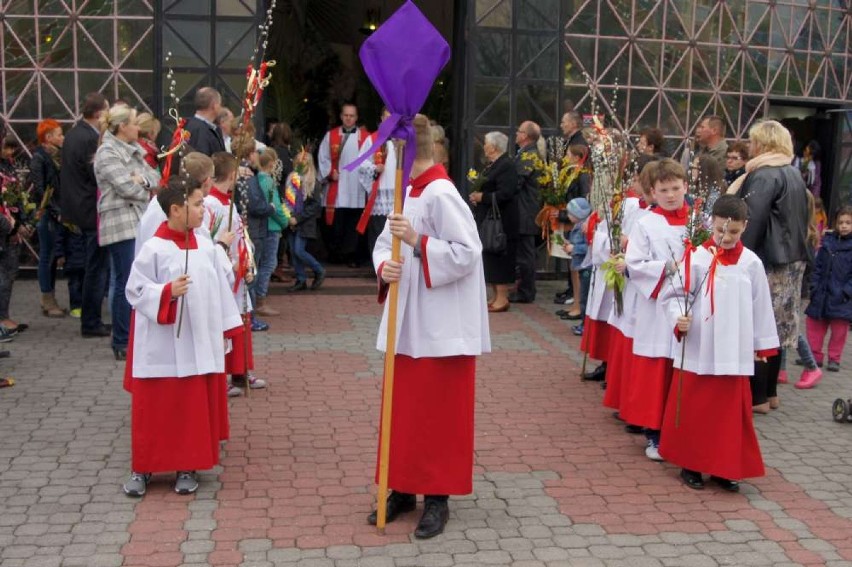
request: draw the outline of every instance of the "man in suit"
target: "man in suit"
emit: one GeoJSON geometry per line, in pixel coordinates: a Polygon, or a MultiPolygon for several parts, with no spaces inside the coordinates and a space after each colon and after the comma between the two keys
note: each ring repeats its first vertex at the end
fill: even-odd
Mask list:
{"type": "Polygon", "coordinates": [[[110,337],[111,329],[102,322],[101,309],[106,283],[107,257],[104,249],[99,246],[97,227],[97,195],[98,191],[93,164],[94,155],[97,149],[101,134],[99,122],[102,113],[107,111],[109,107],[107,98],[99,92],[86,94],[82,103],[82,118],[66,133],[61,155],[59,202],[63,220],[80,228],[80,238],[85,248],[85,262],[82,292],[81,321],[81,333],[83,337],[110,337]]]}
{"type": "Polygon", "coordinates": [[[533,121],[525,121],[517,129],[515,141],[519,149],[515,161],[519,179],[518,208],[519,219],[518,234],[518,242],[516,252],[516,262],[519,274],[519,280],[517,291],[509,295],[510,302],[521,303],[532,303],[536,296],[536,257],[535,238],[541,231],[535,223],[536,216],[541,207],[537,174],[531,160],[537,152],[537,143],[541,135],[540,126],[533,121]]]}
{"type": "Polygon", "coordinates": [[[194,97],[194,103],[196,110],[195,115],[187,119],[185,129],[190,135],[189,144],[193,149],[209,156],[220,151],[226,151],[225,143],[222,130],[216,123],[222,109],[222,98],[220,93],[212,87],[199,88],[194,97]]]}

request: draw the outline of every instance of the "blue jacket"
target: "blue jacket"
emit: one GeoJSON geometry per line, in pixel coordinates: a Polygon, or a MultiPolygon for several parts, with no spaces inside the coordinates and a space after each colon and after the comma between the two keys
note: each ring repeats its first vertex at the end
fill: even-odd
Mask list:
{"type": "Polygon", "coordinates": [[[588,244],[584,231],[585,221],[582,221],[575,224],[575,225],[568,235],[568,241],[573,245],[573,249],[571,263],[571,268],[575,270],[579,270],[583,262],[588,251],[588,244]]]}
{"type": "Polygon", "coordinates": [[[852,321],[852,236],[840,237],[837,233],[829,232],[823,237],[822,244],[817,253],[811,281],[811,301],[805,313],[810,317],[816,319],[840,319],[852,321]]]}

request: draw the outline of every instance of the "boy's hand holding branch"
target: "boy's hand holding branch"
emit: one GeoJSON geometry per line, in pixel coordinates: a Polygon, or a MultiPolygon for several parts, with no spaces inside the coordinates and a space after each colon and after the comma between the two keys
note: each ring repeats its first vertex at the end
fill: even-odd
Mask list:
{"type": "Polygon", "coordinates": [[[175,298],[185,295],[188,291],[190,283],[190,275],[185,274],[178,277],[171,282],[171,289],[172,297],[175,298]]]}
{"type": "Polygon", "coordinates": [[[684,335],[688,333],[692,320],[692,316],[690,315],[684,316],[682,315],[677,318],[677,328],[680,333],[684,335]]]}

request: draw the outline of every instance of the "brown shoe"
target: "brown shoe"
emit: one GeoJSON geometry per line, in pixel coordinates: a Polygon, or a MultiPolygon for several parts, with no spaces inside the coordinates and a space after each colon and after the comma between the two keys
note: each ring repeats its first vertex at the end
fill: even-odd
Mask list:
{"type": "Polygon", "coordinates": [[[275,310],[266,304],[267,299],[264,297],[257,297],[257,299],[254,311],[257,314],[265,317],[276,316],[281,315],[279,311],[275,310]]]}
{"type": "Polygon", "coordinates": [[[64,309],[60,308],[56,301],[54,293],[42,293],[41,300],[41,307],[44,316],[51,318],[63,318],[68,314],[64,309]]]}

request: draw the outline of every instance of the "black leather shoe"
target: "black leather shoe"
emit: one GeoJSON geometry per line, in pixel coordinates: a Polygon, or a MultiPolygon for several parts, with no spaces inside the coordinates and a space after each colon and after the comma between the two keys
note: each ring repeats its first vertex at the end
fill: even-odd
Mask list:
{"type": "Polygon", "coordinates": [[[594,381],[599,382],[605,380],[606,370],[605,364],[601,364],[591,372],[585,374],[581,377],[585,381],[594,381]]]}
{"type": "Polygon", "coordinates": [[[740,488],[739,482],[730,480],[715,476],[711,476],[711,480],[720,486],[724,490],[731,492],[738,492],[740,488]]]}
{"type": "Polygon", "coordinates": [[[304,291],[308,289],[308,287],[305,281],[300,281],[302,282],[297,281],[294,285],[286,289],[286,292],[290,293],[304,291]]]}
{"type": "Polygon", "coordinates": [[[563,320],[580,320],[584,318],[580,313],[573,315],[569,313],[564,313],[566,314],[559,316],[563,320]]]}
{"type": "MultiPolygon", "coordinates": [[[[396,492],[391,492],[387,500],[386,507],[386,523],[392,522],[401,514],[415,510],[416,506],[416,495],[396,492]]],[[[377,525],[377,512],[375,511],[368,515],[367,521],[371,525],[377,525]]]]}
{"type": "Polygon", "coordinates": [[[6,358],[10,357],[11,354],[10,351],[7,351],[3,350],[5,351],[0,351],[0,358],[6,358]]]}
{"type": "Polygon", "coordinates": [[[124,348],[113,348],[114,355],[116,361],[125,361],[127,358],[127,350],[124,348]]]}
{"type": "Polygon", "coordinates": [[[320,289],[325,279],[325,272],[320,272],[316,274],[312,282],[310,288],[311,291],[315,291],[320,289]]]}
{"type": "Polygon", "coordinates": [[[509,301],[512,303],[521,303],[526,304],[535,302],[534,300],[523,297],[515,293],[511,293],[509,296],[509,301]]]}
{"type": "Polygon", "coordinates": [[[645,429],[644,428],[640,426],[633,425],[627,424],[629,425],[625,425],[625,431],[631,434],[639,434],[644,433],[645,429]]]}
{"type": "Polygon", "coordinates": [[[111,325],[104,324],[98,327],[91,329],[85,329],[81,330],[82,337],[86,338],[90,338],[107,337],[111,336],[111,325]]]}
{"type": "Polygon", "coordinates": [[[414,534],[417,539],[428,539],[437,536],[443,532],[449,517],[448,501],[444,500],[440,500],[426,499],[424,512],[418,524],[414,534]]]}
{"type": "Polygon", "coordinates": [[[704,488],[704,483],[701,474],[687,469],[682,469],[680,476],[686,485],[691,489],[700,490],[704,488]]]}

